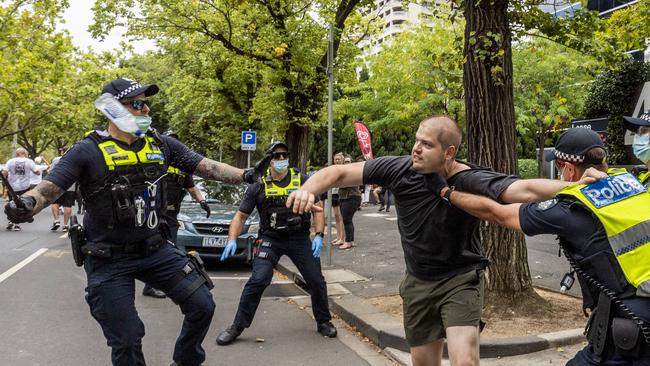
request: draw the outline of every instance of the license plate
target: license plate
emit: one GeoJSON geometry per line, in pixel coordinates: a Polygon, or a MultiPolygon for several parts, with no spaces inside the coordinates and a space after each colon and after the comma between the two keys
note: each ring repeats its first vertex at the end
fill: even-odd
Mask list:
{"type": "Polygon", "coordinates": [[[205,247],[225,247],[227,243],[227,237],[204,237],[202,242],[202,246],[205,247]]]}

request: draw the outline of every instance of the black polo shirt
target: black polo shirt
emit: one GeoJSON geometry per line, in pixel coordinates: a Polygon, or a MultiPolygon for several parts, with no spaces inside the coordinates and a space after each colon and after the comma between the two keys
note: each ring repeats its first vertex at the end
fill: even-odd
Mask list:
{"type": "MultiPolygon", "coordinates": [[[[377,184],[387,188],[393,193],[397,209],[398,223],[407,271],[420,279],[431,280],[446,278],[475,269],[483,269],[489,264],[488,259],[483,255],[479,234],[479,220],[459,209],[448,204],[428,190],[423,184],[424,176],[412,170],[412,161],[410,156],[376,158],[365,163],[363,177],[363,184],[377,184]]],[[[462,162],[472,168],[455,174],[446,181],[457,190],[467,191],[497,199],[516,178],[462,162]]]]}
{"type": "MultiPolygon", "coordinates": [[[[78,181],[82,191],[90,191],[90,182],[102,181],[109,172],[101,152],[96,143],[91,138],[86,138],[73,146],[60,160],[56,168],[45,179],[65,190],[74,183],[78,181]]],[[[141,241],[157,233],[157,229],[150,229],[145,225],[141,227],[116,227],[112,229],[107,229],[107,223],[94,219],[92,212],[88,212],[84,217],[84,226],[86,230],[86,236],[89,241],[121,243],[129,243],[141,241]]],[[[193,173],[203,156],[191,150],[176,139],[166,136],[160,136],[162,143],[161,148],[165,157],[164,171],[166,171],[169,164],[186,172],[193,173]]],[[[145,143],[144,139],[138,139],[132,146],[113,139],[121,148],[132,151],[138,151],[142,149],[145,143]]]]}

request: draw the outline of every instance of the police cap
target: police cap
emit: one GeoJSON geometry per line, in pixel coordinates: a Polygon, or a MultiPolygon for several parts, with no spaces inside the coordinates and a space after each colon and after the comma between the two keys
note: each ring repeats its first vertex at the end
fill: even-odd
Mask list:
{"type": "Polygon", "coordinates": [[[585,156],[587,152],[594,148],[601,148],[605,150],[604,144],[598,133],[590,129],[578,127],[579,128],[572,128],[564,132],[556,141],[555,148],[551,153],[546,155],[546,160],[551,161],[557,159],[575,163],[582,163],[601,164],[603,161],[585,161],[585,156]]]}
{"type": "Polygon", "coordinates": [[[118,78],[105,85],[102,90],[102,94],[109,93],[113,96],[114,99],[119,100],[130,97],[133,97],[144,93],[148,97],[157,94],[160,88],[156,84],[142,85],[134,80],[123,78],[118,78]]]}
{"type": "Polygon", "coordinates": [[[271,153],[278,147],[284,147],[287,151],[289,150],[288,145],[283,142],[279,141],[277,141],[269,144],[266,150],[267,155],[268,154],[271,153]]]}
{"type": "Polygon", "coordinates": [[[650,110],[649,110],[638,117],[630,117],[624,116],[623,119],[625,128],[630,131],[636,133],[641,126],[650,126],[650,110]]]}

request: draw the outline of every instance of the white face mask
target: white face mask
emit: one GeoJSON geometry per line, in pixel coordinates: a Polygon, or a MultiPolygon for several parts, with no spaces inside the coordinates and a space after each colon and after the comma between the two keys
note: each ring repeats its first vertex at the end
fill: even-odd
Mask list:
{"type": "Polygon", "coordinates": [[[135,122],[139,129],[144,133],[146,133],[149,129],[152,123],[152,118],[149,116],[135,116],[135,122]]]}
{"type": "Polygon", "coordinates": [[[289,164],[289,160],[287,159],[283,159],[285,160],[277,160],[273,162],[273,166],[275,170],[279,173],[283,173],[287,171],[288,169],[289,164]]]}

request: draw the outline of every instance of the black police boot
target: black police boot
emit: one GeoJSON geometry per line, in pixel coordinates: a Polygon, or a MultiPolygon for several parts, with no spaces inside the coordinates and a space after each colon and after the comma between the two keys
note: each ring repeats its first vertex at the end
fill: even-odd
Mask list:
{"type": "Polygon", "coordinates": [[[329,322],[319,323],[317,326],[317,331],[322,335],[329,338],[335,338],[337,335],[337,330],[332,323],[328,321],[329,322]]]}
{"type": "Polygon", "coordinates": [[[233,324],[225,330],[220,333],[215,341],[219,345],[227,345],[231,343],[243,332],[244,328],[241,328],[233,324]]]}
{"type": "Polygon", "coordinates": [[[164,292],[160,290],[158,290],[152,287],[148,284],[145,284],[145,286],[142,292],[143,296],[147,296],[157,298],[165,298],[166,296],[164,292]]]}

